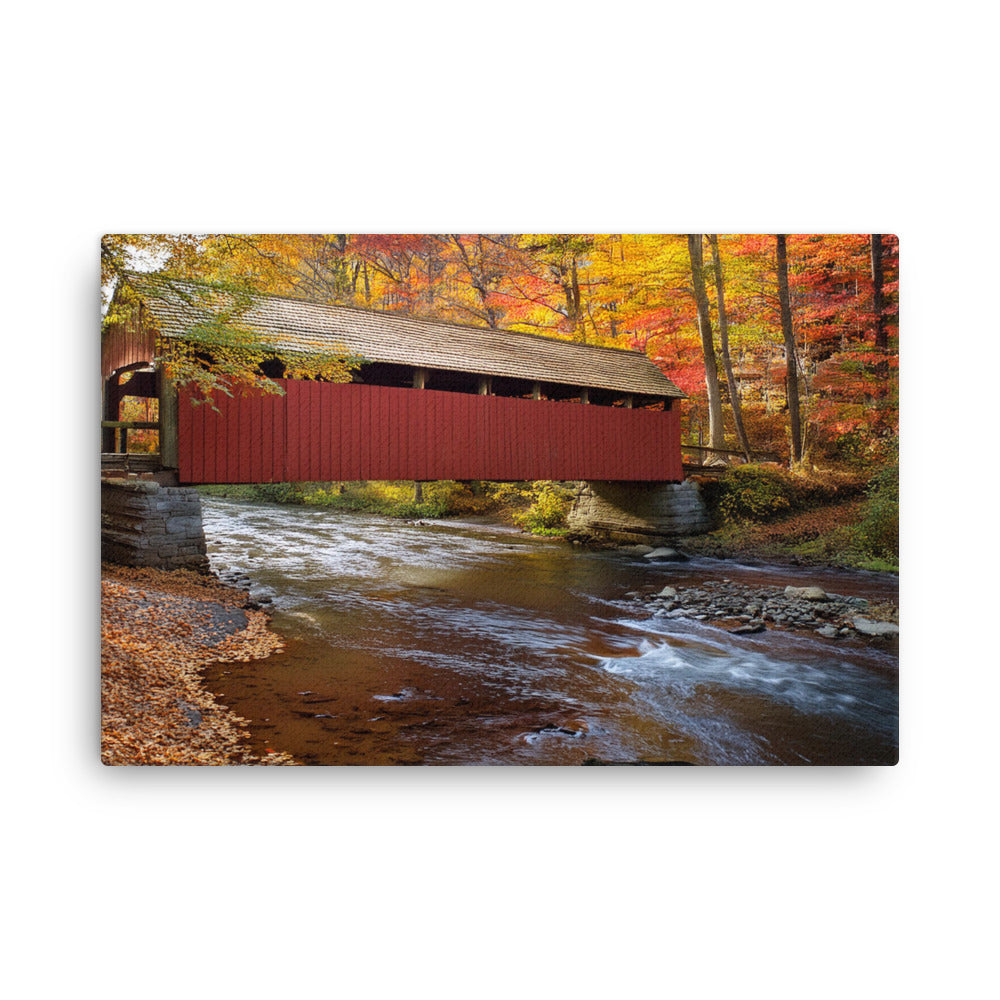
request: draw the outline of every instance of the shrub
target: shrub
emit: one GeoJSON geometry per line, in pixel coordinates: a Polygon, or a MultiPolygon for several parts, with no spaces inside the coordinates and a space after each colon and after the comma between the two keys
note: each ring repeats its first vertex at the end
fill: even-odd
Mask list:
{"type": "Polygon", "coordinates": [[[363,484],[347,483],[319,484],[303,493],[303,501],[308,504],[329,507],[333,509],[370,512],[392,517],[407,518],[439,518],[454,512],[452,500],[454,495],[461,492],[462,488],[459,484],[448,482],[425,483],[421,503],[414,500],[414,483],[405,481],[372,481],[363,484]]]}
{"type": "Polygon", "coordinates": [[[720,479],[718,507],[720,513],[726,522],[763,522],[772,520],[791,511],[796,494],[795,484],[789,474],[778,468],[754,465],[743,465],[732,468],[720,479]]]}
{"type": "Polygon", "coordinates": [[[564,528],[572,497],[571,490],[555,482],[539,481],[531,484],[529,491],[531,502],[527,509],[516,513],[513,518],[517,524],[534,534],[560,534],[564,528]]]}
{"type": "Polygon", "coordinates": [[[897,461],[883,467],[872,479],[868,488],[868,497],[863,518],[856,530],[857,543],[866,551],[879,558],[898,558],[899,548],[899,470],[897,461]]]}
{"type": "Polygon", "coordinates": [[[303,498],[295,484],[285,482],[259,484],[253,487],[255,499],[265,502],[280,504],[301,503],[303,498]]]}
{"type": "Polygon", "coordinates": [[[199,493],[209,496],[215,496],[238,500],[277,503],[302,503],[302,496],[297,485],[292,483],[265,483],[261,484],[215,484],[198,486],[199,493]]]}

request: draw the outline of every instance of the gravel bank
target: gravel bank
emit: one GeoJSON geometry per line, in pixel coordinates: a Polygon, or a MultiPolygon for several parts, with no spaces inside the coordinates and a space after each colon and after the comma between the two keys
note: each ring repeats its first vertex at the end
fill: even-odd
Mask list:
{"type": "Polygon", "coordinates": [[[293,758],[276,751],[259,756],[249,750],[246,729],[248,723],[219,702],[204,686],[202,671],[212,661],[247,661],[265,657],[283,648],[279,639],[267,629],[267,615],[250,604],[247,592],[225,586],[213,578],[181,570],[169,572],[103,565],[101,585],[101,695],[101,761],[107,765],[246,765],[295,764],[293,758]]]}
{"type": "Polygon", "coordinates": [[[892,641],[898,637],[898,607],[888,603],[873,604],[864,598],[829,594],[819,587],[751,587],[724,579],[718,583],[687,587],[668,586],[656,593],[632,592],[627,596],[642,603],[656,617],[691,618],[719,626],[737,634],[750,634],[768,629],[813,631],[827,639],[860,638],[866,640],[892,641]]]}

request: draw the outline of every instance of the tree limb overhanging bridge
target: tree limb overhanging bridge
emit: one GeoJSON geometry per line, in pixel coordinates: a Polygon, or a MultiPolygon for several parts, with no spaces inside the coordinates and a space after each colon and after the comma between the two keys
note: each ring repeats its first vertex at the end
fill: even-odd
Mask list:
{"type": "Polygon", "coordinates": [[[128,275],[116,291],[102,339],[104,402],[102,464],[111,464],[117,430],[128,433],[119,420],[119,405],[126,395],[158,399],[159,456],[150,463],[175,472],[179,484],[384,480],[576,480],[665,483],[682,481],[679,401],[686,397],[644,353],[578,344],[530,334],[484,329],[268,295],[253,295],[238,321],[275,354],[261,369],[283,389],[283,394],[243,391],[214,397],[214,405],[200,405],[197,389],[173,385],[159,360],[171,342],[189,342],[225,293],[212,293],[212,286],[149,275],[128,275]],[[287,378],[281,358],[336,353],[361,358],[349,383],[287,378]]]}

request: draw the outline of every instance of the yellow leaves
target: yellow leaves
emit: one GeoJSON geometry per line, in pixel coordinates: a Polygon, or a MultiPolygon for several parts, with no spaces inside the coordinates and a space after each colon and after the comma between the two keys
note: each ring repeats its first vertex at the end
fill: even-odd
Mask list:
{"type": "Polygon", "coordinates": [[[361,359],[352,356],[345,345],[333,345],[331,350],[320,353],[277,352],[277,355],[284,364],[286,378],[320,378],[335,382],[343,382],[350,381],[352,372],[358,367],[361,359]]]}

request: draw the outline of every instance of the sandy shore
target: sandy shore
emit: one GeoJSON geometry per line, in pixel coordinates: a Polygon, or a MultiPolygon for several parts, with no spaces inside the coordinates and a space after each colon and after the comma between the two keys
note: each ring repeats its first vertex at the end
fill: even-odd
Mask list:
{"type": "Polygon", "coordinates": [[[245,721],[227,708],[205,686],[201,671],[210,662],[248,661],[265,657],[283,648],[280,639],[268,630],[266,612],[246,608],[248,593],[219,583],[216,579],[181,570],[169,572],[103,565],[101,584],[101,761],[107,765],[252,765],[295,764],[294,760],[276,749],[258,755],[249,750],[245,721]]]}

